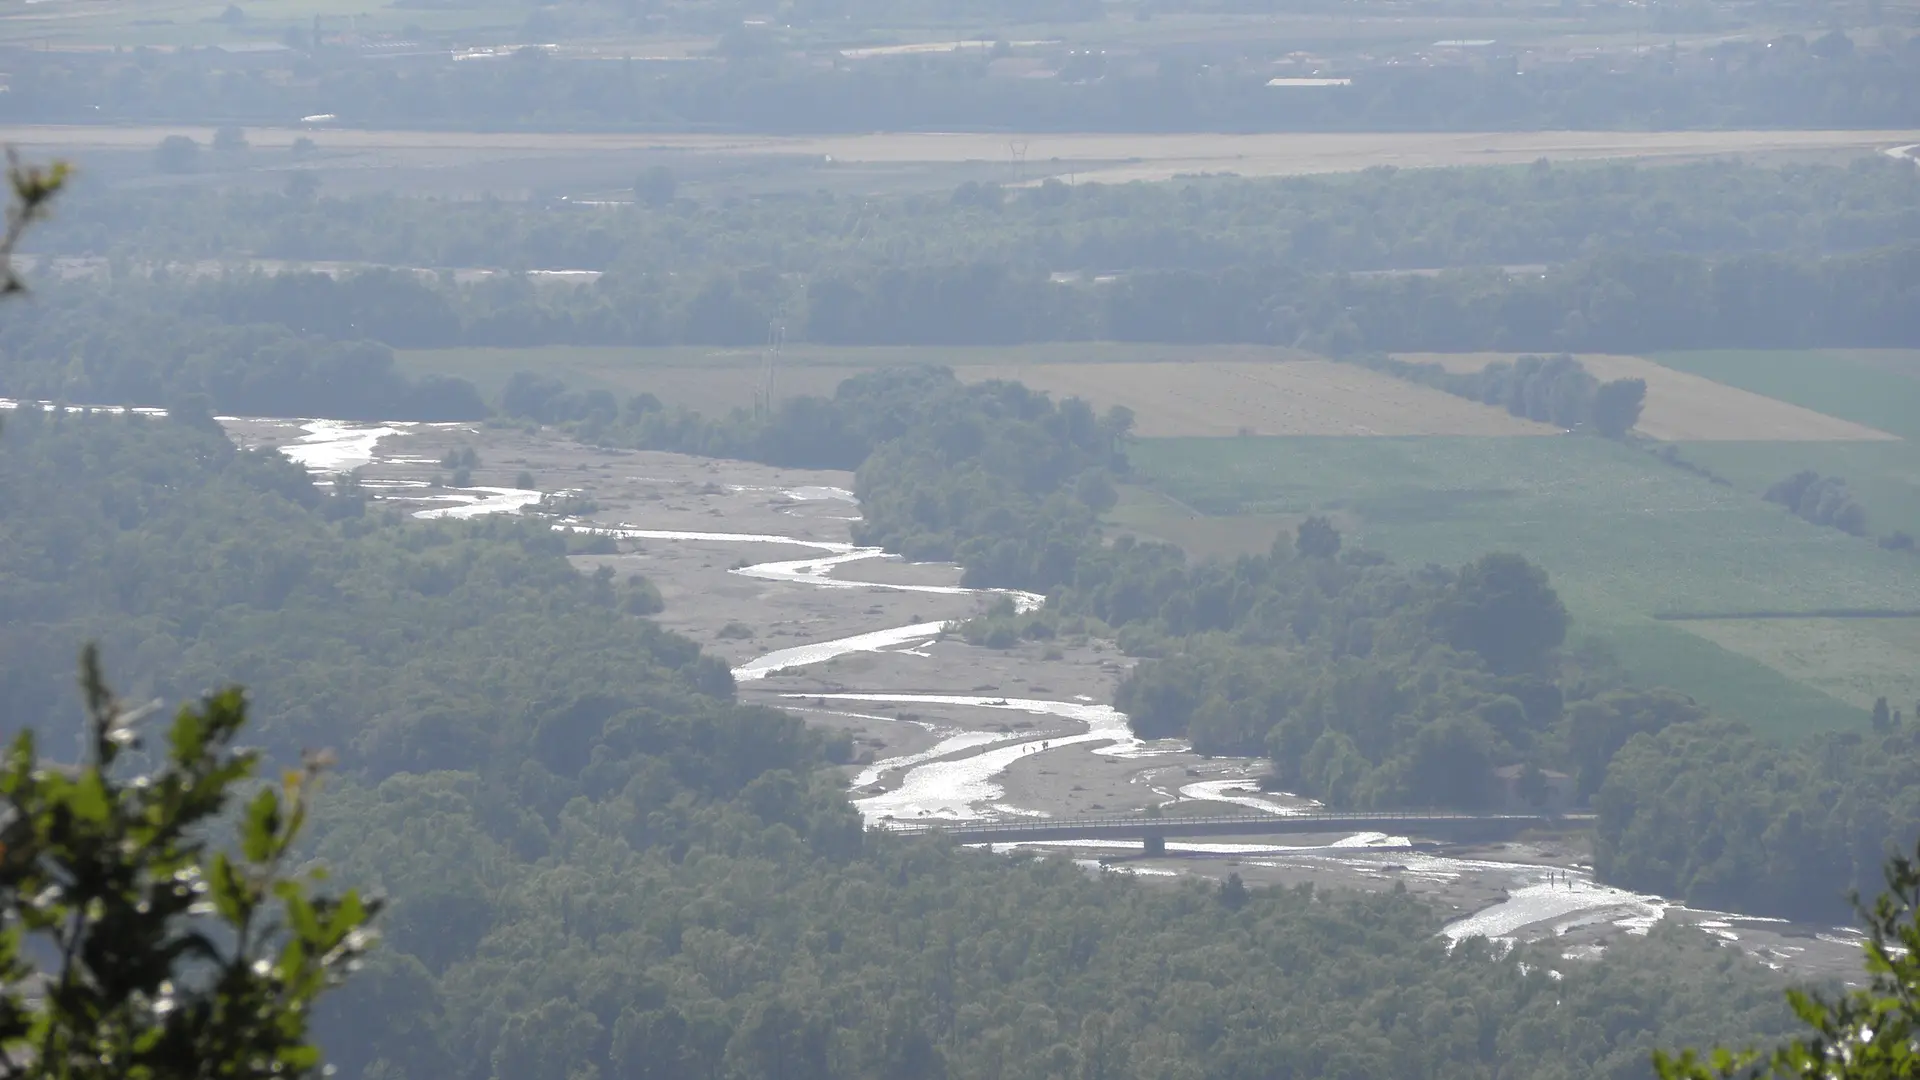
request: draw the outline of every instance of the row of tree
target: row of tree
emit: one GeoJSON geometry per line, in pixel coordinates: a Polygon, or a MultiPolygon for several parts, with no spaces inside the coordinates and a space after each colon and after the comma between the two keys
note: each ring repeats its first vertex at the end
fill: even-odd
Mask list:
{"type": "Polygon", "coordinates": [[[1453,372],[1436,363],[1407,361],[1379,354],[1361,358],[1362,364],[1469,399],[1505,408],[1512,415],[1553,424],[1569,430],[1589,429],[1607,438],[1621,438],[1635,426],[1645,403],[1646,385],[1643,379],[1626,378],[1599,383],[1578,359],[1566,353],[1550,357],[1522,356],[1513,361],[1497,360],[1474,372],[1453,372]]]}
{"type": "MultiPolygon", "coordinates": [[[[1717,347],[1912,346],[1920,343],[1920,309],[1909,301],[1920,284],[1920,246],[1828,258],[1758,255],[1720,259],[1682,255],[1602,256],[1542,272],[1466,270],[1427,275],[1304,274],[1288,270],[1144,271],[1110,280],[1063,281],[994,264],[875,268],[795,277],[763,272],[604,278],[590,287],[542,285],[511,276],[474,284],[437,284],[405,272],[238,274],[209,280],[127,283],[108,292],[52,290],[11,334],[28,333],[76,308],[124,321],[147,309],[175,319],[183,312],[237,326],[268,324],[338,341],[374,339],[393,346],[689,343],[740,346],[764,344],[770,324],[785,326],[789,339],[852,345],[998,345],[1057,340],[1272,344],[1342,354],[1403,351],[1636,351],[1717,347]]],[[[1525,414],[1556,415],[1550,402],[1525,414]]]]}
{"type": "Polygon", "coordinates": [[[1855,536],[1865,536],[1867,531],[1867,510],[1853,495],[1844,478],[1837,476],[1823,476],[1811,470],[1803,470],[1769,486],[1763,494],[1764,500],[1781,505],[1807,521],[1836,528],[1855,536]]]}
{"type": "Polygon", "coordinates": [[[1371,169],[1356,173],[1267,179],[1195,178],[1163,183],[1048,183],[1020,189],[969,181],[949,194],[850,195],[824,191],[710,200],[664,165],[645,170],[633,205],[358,194],[321,197],[208,187],[162,193],[77,190],[33,243],[40,253],[114,259],[113,272],[126,277],[158,263],[259,259],[383,264],[419,268],[584,269],[637,277],[673,270],[696,278],[762,266],[778,275],[969,263],[1094,276],[1149,270],[1217,271],[1238,266],[1350,272],[1562,263],[1612,250],[1698,254],[1834,254],[1920,240],[1920,172],[1904,161],[1873,154],[1846,165],[1760,165],[1734,161],[1658,166],[1538,162],[1529,169],[1371,169]]]}

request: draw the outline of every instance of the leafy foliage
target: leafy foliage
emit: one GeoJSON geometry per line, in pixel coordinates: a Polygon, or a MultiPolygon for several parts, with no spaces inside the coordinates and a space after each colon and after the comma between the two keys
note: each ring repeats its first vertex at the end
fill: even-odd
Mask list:
{"type": "Polygon", "coordinates": [[[488,767],[518,771],[522,742],[588,697],[613,703],[651,701],[668,714],[719,726],[731,685],[724,664],[625,610],[633,596],[656,600],[647,588],[584,576],[567,563],[562,537],[537,524],[494,518],[472,523],[428,523],[370,511],[351,487],[323,496],[300,469],[276,454],[237,451],[220,432],[134,417],[65,415],[22,409],[8,420],[0,462],[0,656],[0,707],[13,723],[48,729],[67,709],[66,659],[80,641],[94,640],[140,695],[180,700],[231,679],[243,680],[253,694],[259,744],[284,761],[305,747],[334,746],[355,773],[488,767]]]}
{"type": "MultiPolygon", "coordinates": [[[[477,420],[488,412],[471,384],[435,375],[415,381],[398,373],[391,349],[355,333],[331,341],[266,323],[225,324],[144,290],[125,296],[47,286],[0,324],[0,395],[88,404],[178,407],[242,415],[321,416],[339,419],[477,420]]],[[[389,290],[371,278],[362,287],[375,297],[389,290]]]]}
{"type": "MultiPolygon", "coordinates": [[[[575,207],[496,200],[435,199],[382,193],[302,199],[240,187],[71,192],[59,217],[34,235],[36,249],[64,255],[120,256],[130,270],[156,260],[219,260],[244,251],[263,259],[416,267],[549,267],[607,271],[606,290],[625,303],[673,310],[692,296],[729,284],[736,299],[757,306],[782,277],[863,288],[874,263],[918,272],[956,263],[1095,276],[1154,270],[1217,272],[1231,268],[1345,272],[1567,263],[1607,250],[1706,255],[1837,254],[1920,241],[1920,174],[1904,163],[1873,154],[1849,165],[1760,165],[1728,161],[1649,166],[1538,163],[1530,169],[1371,169],[1360,173],[1263,179],[1215,177],[1151,184],[1054,183],[1010,190],[969,181],[949,194],[849,195],[823,190],[721,200],[681,196],[660,205],[575,207]]],[[[489,282],[455,295],[501,309],[539,300],[541,290],[489,282]]],[[[327,283],[304,277],[295,287],[238,277],[225,291],[239,305],[283,288],[325,296],[327,283]]],[[[848,324],[871,338],[926,313],[918,303],[911,312],[848,324]]],[[[803,301],[804,287],[779,299],[803,301]]]]}
{"type": "Polygon", "coordinates": [[[1551,357],[1523,356],[1512,362],[1495,361],[1476,373],[1454,373],[1437,364],[1410,362],[1379,355],[1362,358],[1368,366],[1466,398],[1504,407],[1511,414],[1572,429],[1589,426],[1604,437],[1621,438],[1638,420],[1647,390],[1643,379],[1619,379],[1601,385],[1577,359],[1567,353],[1551,357]]]}
{"type": "Polygon", "coordinates": [[[855,468],[864,518],[854,527],[854,540],[918,558],[960,561],[968,585],[1046,589],[1067,581],[1095,530],[1095,517],[1115,498],[1107,473],[1125,470],[1123,447],[1132,415],[1122,407],[1100,417],[1078,398],[1054,403],[1019,384],[999,381],[964,386],[944,367],[885,369],[845,380],[832,398],[789,397],[770,413],[737,412],[722,421],[664,407],[646,394],[632,400],[616,417],[595,409],[591,396],[568,393],[556,380],[516,375],[503,398],[503,411],[541,419],[574,419],[582,437],[613,444],[742,458],[798,467],[855,468]]]}
{"type": "Polygon", "coordinates": [[[259,765],[260,753],[232,748],[248,718],[242,692],[229,689],[179,711],[170,727],[164,761],[150,773],[125,777],[122,762],[142,754],[141,714],[127,709],[108,692],[91,648],[82,664],[87,713],[81,762],[65,769],[41,758],[32,732],[16,735],[0,771],[0,796],[9,814],[0,832],[0,1044],[7,1057],[6,1074],[78,1078],[300,1077],[319,1074],[320,1053],[308,1037],[311,1006],[355,965],[369,943],[364,927],[381,907],[349,891],[334,897],[312,891],[320,872],[292,875],[286,865],[306,821],[320,771],[315,761],[244,799],[234,850],[214,849],[205,837],[259,765]],[[34,946],[56,958],[44,967],[32,962],[34,946]]]}
{"type": "Polygon", "coordinates": [[[1702,723],[1677,723],[1628,739],[1613,759],[1596,794],[1595,869],[1625,887],[1658,890],[1704,907],[1729,905],[1803,918],[1833,918],[1841,913],[1844,891],[1873,889],[1889,851],[1920,838],[1920,731],[1910,722],[1883,731],[1827,734],[1794,746],[1781,746],[1725,720],[1702,723]]]}
{"type": "Polygon", "coordinates": [[[1710,1080],[1727,1077],[1790,1077],[1811,1080],[1884,1080],[1913,1076],[1920,1068],[1920,1003],[1915,1000],[1915,987],[1920,984],[1920,868],[1913,859],[1895,855],[1883,871],[1886,887],[1871,909],[1861,910],[1868,937],[1864,950],[1867,985],[1830,997],[1804,990],[1789,990],[1788,997],[1798,1018],[1810,1031],[1767,1053],[1718,1049],[1705,1056],[1689,1049],[1675,1056],[1656,1051],[1655,1064],[1660,1080],[1710,1080]]]}
{"type": "Polygon", "coordinates": [[[1852,535],[1863,536],[1867,530],[1867,513],[1865,507],[1854,498],[1843,477],[1824,476],[1806,469],[1768,487],[1763,496],[1766,501],[1778,503],[1805,520],[1839,529],[1852,535]]]}
{"type": "MultiPolygon", "coordinates": [[[[1709,165],[1663,168],[1539,166],[1528,170],[1375,170],[1348,177],[991,189],[857,199],[839,195],[607,208],[362,196],[320,199],[241,192],[75,204],[44,240],[54,250],[111,258],[111,291],[130,308],[244,326],[271,324],[338,342],[378,341],[389,346],[589,344],[763,344],[771,321],[795,338],[826,344],[1004,344],[1035,341],[1260,342],[1352,355],[1401,350],[1600,351],[1755,346],[1913,345],[1920,340],[1906,297],[1916,283],[1920,174],[1886,158],[1846,168],[1709,165]],[[190,278],[161,269],[175,260],[222,260],[241,250],[262,258],[375,264],[343,275],[241,270],[190,278]],[[605,271],[592,284],[562,284],[517,270],[538,266],[605,271]],[[478,280],[414,268],[498,268],[478,280]]],[[[1633,395],[1622,385],[1601,396],[1569,386],[1566,394],[1531,396],[1524,413],[1624,432],[1633,395]]]]}

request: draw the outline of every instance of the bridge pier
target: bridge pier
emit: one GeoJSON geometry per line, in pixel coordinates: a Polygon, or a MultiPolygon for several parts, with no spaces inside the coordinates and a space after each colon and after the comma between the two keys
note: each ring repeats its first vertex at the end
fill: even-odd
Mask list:
{"type": "Polygon", "coordinates": [[[1165,837],[1157,835],[1149,835],[1144,838],[1144,853],[1149,856],[1165,855],[1166,846],[1165,837]]]}

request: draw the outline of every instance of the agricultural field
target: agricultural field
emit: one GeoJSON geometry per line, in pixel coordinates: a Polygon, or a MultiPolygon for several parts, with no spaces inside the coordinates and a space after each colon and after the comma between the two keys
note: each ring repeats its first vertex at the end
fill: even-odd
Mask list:
{"type": "MultiPolygon", "coordinates": [[[[1666,442],[1715,441],[1819,442],[1830,441],[1888,441],[1899,437],[1872,426],[1833,415],[1708,376],[1640,357],[1580,353],[1577,358],[1588,371],[1602,381],[1629,378],[1641,378],[1648,386],[1645,408],[1635,431],[1642,436],[1666,442]]],[[[1511,361],[1520,354],[1500,353],[1433,354],[1403,353],[1397,357],[1407,361],[1437,363],[1453,372],[1477,372],[1496,360],[1511,361]]]]}
{"type": "MultiPolygon", "coordinates": [[[[1118,404],[1136,411],[1136,432],[1144,437],[1264,435],[1558,435],[1558,430],[1358,367],[1313,359],[1294,351],[1254,346],[1189,346],[1064,343],[1000,348],[791,346],[782,351],[773,376],[775,399],[800,395],[831,395],[842,380],[866,370],[905,364],[949,365],[963,381],[1016,380],[1059,397],[1080,396],[1101,410],[1118,404]]],[[[409,374],[439,373],[467,378],[491,396],[518,370],[554,376],[579,389],[607,389],[620,398],[648,391],[664,402],[719,414],[751,405],[765,380],[765,349],[553,347],[518,349],[463,348],[402,351],[397,356],[409,374]]]]}
{"type": "Polygon", "coordinates": [[[1845,479],[1858,501],[1868,509],[1870,530],[1878,537],[1899,530],[1920,536],[1920,350],[1802,350],[1798,351],[1709,351],[1662,354],[1654,358],[1667,368],[1769,396],[1900,436],[1894,441],[1771,442],[1697,442],[1678,439],[1681,456],[1729,480],[1743,490],[1757,494],[1784,477],[1806,469],[1845,479]]]}
{"type": "MultiPolygon", "coordinates": [[[[774,375],[775,399],[804,395],[830,396],[844,378],[877,368],[922,364],[951,366],[962,379],[1017,378],[1060,395],[1078,392],[1101,406],[1124,404],[1144,413],[1161,409],[1161,401],[1141,390],[1200,368],[1239,371],[1267,370],[1309,356],[1293,350],[1251,345],[1204,346],[1067,342],[1004,347],[882,346],[868,347],[789,345],[780,352],[774,375]],[[1081,368],[1123,368],[1140,372],[1139,383],[1116,394],[1103,378],[1072,374],[1081,368]]],[[[395,353],[402,369],[410,374],[447,374],[471,380],[487,397],[495,396],[515,372],[526,371],[556,377],[580,390],[606,389],[620,398],[649,391],[664,402],[716,414],[750,406],[764,382],[766,348],[693,346],[652,348],[553,346],[525,348],[462,348],[403,350],[395,353]]],[[[1438,408],[1455,399],[1413,387],[1420,394],[1432,394],[1438,408]]],[[[1382,390],[1403,394],[1397,381],[1383,378],[1382,390]]],[[[1235,433],[1238,422],[1223,431],[1235,433]]]]}
{"type": "MultiPolygon", "coordinates": [[[[1014,347],[785,347],[774,374],[775,395],[830,394],[844,377],[899,364],[946,364],[963,379],[1014,378],[1054,394],[1133,408],[1140,439],[1132,452],[1138,476],[1108,518],[1111,531],[1174,541],[1199,559],[1263,551],[1309,513],[1329,514],[1350,539],[1407,562],[1461,563],[1489,549],[1519,550],[1547,567],[1577,617],[1574,639],[1602,642],[1640,682],[1676,686],[1727,713],[1779,732],[1861,724],[1873,697],[1920,698],[1920,619],[1727,618],[1736,615],[1920,610],[1920,557],[1803,521],[1758,497],[1770,483],[1804,468],[1849,478],[1878,536],[1899,528],[1920,536],[1920,420],[1920,354],[1703,354],[1658,358],[1583,356],[1598,377],[1645,377],[1651,390],[1639,435],[1665,442],[1718,481],[1659,460],[1650,448],[1572,436],[1424,387],[1291,351],[1257,347],[1057,343],[1014,347]]],[[[766,380],[764,348],[553,348],[408,350],[399,354],[403,369],[469,377],[491,396],[516,371],[534,371],[623,397],[643,392],[711,414],[749,405],[766,380]]],[[[1495,356],[1414,357],[1469,371],[1495,356]]]]}
{"type": "MultiPolygon", "coordinates": [[[[1590,438],[1549,439],[1432,438],[1143,439],[1132,454],[1141,484],[1183,503],[1190,515],[1256,515],[1246,525],[1270,540],[1274,518],[1315,512],[1332,514],[1354,543],[1377,549],[1401,561],[1458,564],[1490,549],[1518,550],[1546,567],[1576,616],[1575,641],[1590,635],[1605,643],[1639,681],[1677,686],[1725,712],[1774,731],[1859,724],[1858,688],[1841,696],[1768,665],[1792,645],[1758,645],[1769,635],[1792,638],[1796,620],[1769,620],[1739,637],[1698,633],[1691,622],[1658,620],[1657,616],[1876,609],[1920,610],[1920,574],[1912,558],[1795,518],[1745,492],[1675,468],[1642,449],[1590,438]]],[[[1890,667],[1882,694],[1903,693],[1905,675],[1890,667]]],[[[1133,529],[1158,536],[1160,522],[1137,516],[1133,529]]],[[[1160,517],[1175,526],[1183,513],[1169,504],[1160,517]]],[[[1873,682],[1855,674],[1849,685],[1873,682]]]]}
{"type": "Polygon", "coordinates": [[[1774,620],[1756,619],[1687,621],[1676,625],[1727,650],[1758,660],[1771,668],[1862,709],[1871,709],[1876,697],[1886,696],[1895,707],[1914,709],[1920,700],[1920,668],[1914,664],[1920,653],[1920,618],[1850,618],[1774,620]]]}
{"type": "Polygon", "coordinates": [[[1650,358],[1664,366],[1873,427],[1907,439],[1920,441],[1920,350],[1707,350],[1656,354],[1650,358]]]}
{"type": "Polygon", "coordinates": [[[1136,412],[1136,433],[1143,437],[1279,435],[1316,436],[1558,436],[1558,429],[1357,366],[1315,359],[1266,364],[1196,360],[1178,364],[1142,363],[1034,364],[957,367],[956,372],[965,380],[993,378],[1016,380],[1060,398],[1077,395],[1100,409],[1120,404],[1136,412]]]}

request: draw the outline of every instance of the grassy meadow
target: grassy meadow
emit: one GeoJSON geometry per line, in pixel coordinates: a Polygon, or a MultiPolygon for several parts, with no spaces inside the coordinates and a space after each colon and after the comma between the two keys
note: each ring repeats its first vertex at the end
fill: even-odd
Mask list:
{"type": "MultiPolygon", "coordinates": [[[[1319,438],[1142,440],[1132,454],[1142,485],[1169,497],[1158,516],[1134,510],[1133,530],[1157,536],[1194,528],[1193,515],[1241,519],[1270,541],[1276,521],[1311,512],[1332,514],[1355,543],[1378,549],[1402,562],[1458,564],[1495,549],[1520,551],[1546,568],[1577,618],[1573,640],[1590,635],[1608,644],[1638,681],[1676,686],[1726,713],[1779,733],[1859,724],[1860,672],[1848,677],[1848,693],[1781,669],[1791,642],[1767,644],[1769,636],[1791,637],[1799,620],[1762,620],[1739,636],[1697,633],[1692,622],[1655,618],[1850,609],[1920,610],[1920,564],[1859,539],[1802,521],[1736,487],[1718,485],[1663,463],[1643,449],[1587,437],[1549,439],[1397,438],[1319,438]]],[[[1905,676],[1889,674],[1884,694],[1904,694],[1905,676]]]]}
{"type": "Polygon", "coordinates": [[[1900,530],[1920,537],[1920,350],[1804,350],[1796,351],[1715,351],[1663,354],[1655,357],[1661,364],[1867,425],[1900,437],[1900,441],[1854,442],[1679,442],[1682,456],[1735,483],[1741,490],[1758,495],[1775,482],[1803,469],[1844,478],[1869,513],[1869,527],[1877,537],[1900,530]]]}

